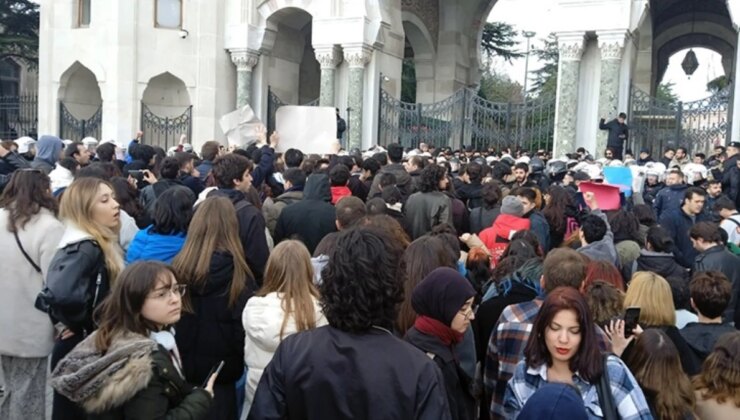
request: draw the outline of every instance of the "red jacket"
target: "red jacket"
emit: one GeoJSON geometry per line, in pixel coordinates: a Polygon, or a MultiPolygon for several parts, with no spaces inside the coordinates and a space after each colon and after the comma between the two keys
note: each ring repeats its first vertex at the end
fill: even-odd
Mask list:
{"type": "Polygon", "coordinates": [[[342,198],[352,195],[351,190],[346,186],[332,186],[331,189],[332,198],[331,202],[334,206],[342,198]]]}
{"type": "Polygon", "coordinates": [[[492,227],[487,228],[480,232],[479,237],[489,250],[492,256],[492,266],[495,266],[514,233],[521,230],[529,230],[531,226],[529,219],[507,214],[500,214],[494,221],[492,227]]]}

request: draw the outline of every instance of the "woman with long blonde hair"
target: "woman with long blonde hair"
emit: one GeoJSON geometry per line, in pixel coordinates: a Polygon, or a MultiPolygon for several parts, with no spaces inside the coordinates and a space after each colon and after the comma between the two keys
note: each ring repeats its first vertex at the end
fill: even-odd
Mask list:
{"type": "Polygon", "coordinates": [[[245,362],[248,367],[244,413],[248,413],[258,384],[263,372],[281,341],[286,337],[292,334],[327,324],[318,303],[319,293],[313,282],[313,269],[309,252],[301,242],[287,239],[276,246],[268,260],[264,277],[264,285],[247,304],[243,312],[242,321],[246,333],[245,348],[245,362]]]}
{"type": "MultiPolygon", "coordinates": [[[[52,354],[51,366],[52,370],[63,357],[96,328],[93,312],[108,294],[123,267],[123,252],[119,245],[118,234],[120,227],[120,209],[110,184],[98,178],[80,178],[72,183],[65,191],[60,204],[60,217],[65,225],[65,231],[50,265],[46,278],[46,286],[39,295],[35,306],[49,313],[59,332],[52,354]]],[[[59,394],[55,392],[52,419],[85,419],[85,414],[78,406],[59,394]]]]}
{"type": "Polygon", "coordinates": [[[257,287],[254,278],[245,260],[243,248],[238,235],[238,223],[235,207],[229,199],[224,197],[210,197],[197,207],[188,231],[186,242],[172,264],[179,281],[188,286],[189,290],[183,301],[184,314],[176,326],[176,342],[181,355],[184,374],[189,383],[200,384],[207,379],[209,372],[223,360],[225,364],[215,385],[215,397],[208,418],[233,420],[237,415],[236,383],[243,374],[244,331],[240,322],[240,317],[247,300],[257,287]]]}
{"type": "MultiPolygon", "coordinates": [[[[690,376],[698,373],[700,366],[700,362],[681,335],[676,326],[675,306],[670,286],[666,279],[652,272],[640,271],[633,275],[626,293],[624,301],[624,308],[635,307],[640,307],[639,324],[642,328],[656,328],[662,330],[670,339],[678,350],[681,360],[682,367],[685,373],[690,376]]],[[[633,346],[629,345],[623,355],[624,360],[628,359],[633,346]]]]}

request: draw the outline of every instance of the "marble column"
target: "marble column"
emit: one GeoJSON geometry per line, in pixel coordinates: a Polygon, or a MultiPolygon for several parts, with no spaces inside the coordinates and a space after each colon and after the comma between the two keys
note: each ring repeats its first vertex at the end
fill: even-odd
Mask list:
{"type": "MultiPolygon", "coordinates": [[[[599,94],[599,118],[605,118],[607,122],[617,117],[622,110],[618,110],[619,100],[619,96],[621,61],[625,40],[626,33],[623,31],[618,32],[597,32],[599,49],[601,54],[601,72],[599,94]]],[[[603,130],[599,130],[597,137],[595,156],[599,157],[603,157],[607,143],[608,131],[603,130]]],[[[625,144],[623,151],[627,148],[625,144]]]]}
{"type": "Polygon", "coordinates": [[[335,107],[335,79],[336,67],[341,61],[341,52],[333,46],[325,47],[316,47],[315,52],[316,60],[320,63],[321,69],[320,97],[319,106],[335,107]]]}
{"type": "Polygon", "coordinates": [[[259,53],[252,50],[230,50],[232,62],[237,66],[236,108],[240,108],[251,103],[252,70],[259,60],[259,53]]]}
{"type": "Polygon", "coordinates": [[[364,46],[344,46],[344,58],[347,62],[349,66],[349,92],[348,103],[350,110],[349,132],[348,139],[348,150],[356,149],[361,149],[362,145],[363,117],[363,107],[365,72],[365,66],[370,61],[372,54],[372,48],[364,46]]]}
{"type": "Polygon", "coordinates": [[[553,149],[553,156],[561,157],[568,153],[575,152],[576,146],[576,127],[578,107],[578,93],[580,74],[580,62],[584,48],[584,33],[562,35],[558,33],[559,62],[558,81],[557,90],[555,131],[553,149]]]}

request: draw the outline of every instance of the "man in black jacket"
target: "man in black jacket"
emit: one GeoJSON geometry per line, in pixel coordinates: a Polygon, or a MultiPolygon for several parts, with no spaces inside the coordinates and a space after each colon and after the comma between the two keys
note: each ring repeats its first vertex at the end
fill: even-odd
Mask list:
{"type": "Polygon", "coordinates": [[[420,350],[396,337],[391,330],[397,317],[398,305],[403,299],[403,285],[398,280],[400,262],[403,252],[401,245],[383,232],[370,228],[360,227],[340,232],[322,275],[321,293],[323,311],[329,325],[288,336],[282,341],[262,376],[247,419],[304,419],[309,420],[365,418],[384,419],[451,420],[451,415],[442,374],[433,361],[420,350]]]}
{"type": "Polygon", "coordinates": [[[605,124],[605,118],[601,118],[599,126],[600,130],[606,130],[609,132],[607,140],[607,148],[612,149],[614,159],[622,160],[623,149],[625,141],[628,139],[628,127],[625,123],[626,117],[626,113],[620,113],[617,118],[605,124]]]}
{"type": "MultiPolygon", "coordinates": [[[[414,191],[411,177],[406,170],[402,162],[403,154],[403,147],[397,143],[392,143],[388,145],[387,151],[387,156],[390,162],[380,170],[379,174],[392,173],[396,178],[396,185],[400,191],[403,197],[404,202],[414,191]]],[[[380,177],[376,176],[370,189],[368,197],[375,197],[380,191],[379,187],[380,177]]]]}
{"type": "Polygon", "coordinates": [[[702,222],[692,227],[689,233],[693,246],[700,254],[696,257],[694,265],[694,273],[713,271],[720,271],[729,279],[732,285],[732,293],[729,304],[722,315],[723,321],[728,322],[734,321],[736,326],[740,325],[740,311],[737,307],[740,290],[740,258],[729,252],[723,243],[719,225],[707,222],[702,222]]]}
{"type": "MultiPolygon", "coordinates": [[[[26,168],[30,168],[30,164],[19,156],[17,153],[9,151],[0,144],[0,158],[4,162],[10,167],[14,170],[26,168]]],[[[12,176],[12,172],[7,174],[0,174],[0,192],[2,191],[10,180],[12,176]]]]}
{"type": "Polygon", "coordinates": [[[694,260],[698,253],[693,246],[689,236],[690,229],[696,224],[705,220],[702,210],[705,201],[706,193],[704,190],[698,187],[689,187],[685,193],[683,203],[680,208],[668,210],[662,213],[659,219],[659,225],[663,227],[671,233],[674,244],[674,248],[673,252],[678,263],[684,267],[691,269],[694,265],[694,260]]]}
{"type": "Polygon", "coordinates": [[[727,157],[722,164],[722,190],[727,196],[737,204],[740,204],[740,167],[738,167],[738,163],[740,148],[740,142],[731,142],[726,149],[727,157]]]}
{"type": "Polygon", "coordinates": [[[264,270],[269,254],[266,237],[266,226],[264,218],[260,210],[253,205],[247,200],[245,195],[249,190],[252,184],[251,171],[253,167],[252,163],[245,157],[233,153],[219,157],[214,161],[212,171],[218,190],[208,195],[222,195],[230,198],[236,209],[239,226],[239,237],[243,247],[247,264],[253,273],[257,284],[261,287],[264,270]]]}

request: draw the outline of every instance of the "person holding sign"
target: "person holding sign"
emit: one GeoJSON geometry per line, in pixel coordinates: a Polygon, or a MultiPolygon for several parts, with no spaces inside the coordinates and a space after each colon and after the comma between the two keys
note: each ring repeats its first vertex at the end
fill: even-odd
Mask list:
{"type": "Polygon", "coordinates": [[[625,113],[620,113],[616,119],[614,119],[607,123],[605,122],[605,118],[602,117],[599,124],[599,129],[609,131],[607,142],[607,148],[612,150],[614,159],[623,160],[623,151],[624,143],[628,138],[628,127],[625,123],[626,117],[627,117],[625,113]]]}

